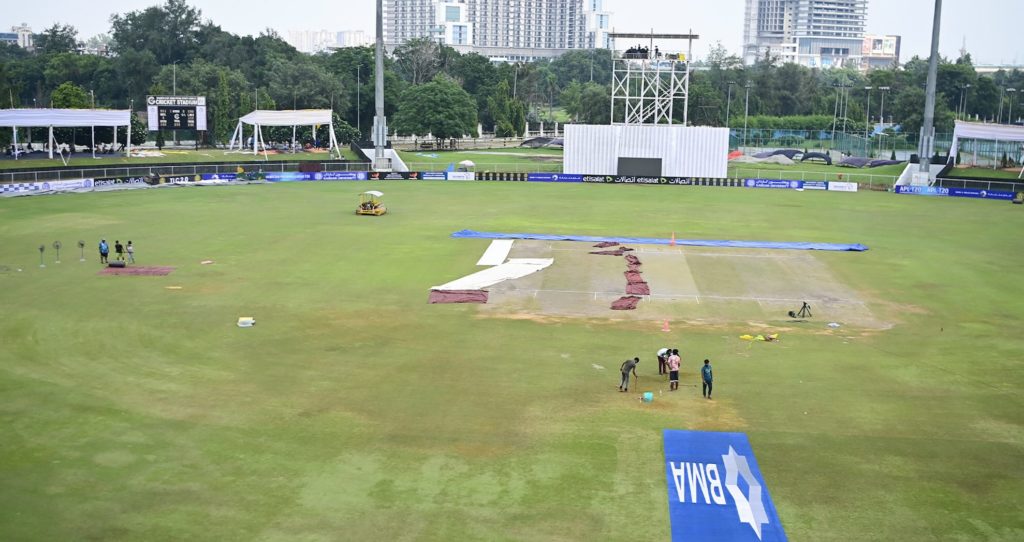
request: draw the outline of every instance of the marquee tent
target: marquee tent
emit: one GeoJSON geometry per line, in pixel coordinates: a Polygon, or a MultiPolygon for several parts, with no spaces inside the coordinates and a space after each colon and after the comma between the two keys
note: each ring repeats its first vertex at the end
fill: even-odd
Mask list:
{"type": "Polygon", "coordinates": [[[5,109],[0,111],[0,127],[11,127],[14,134],[14,143],[17,147],[17,128],[37,128],[44,127],[49,129],[49,158],[53,159],[53,149],[56,144],[53,133],[53,127],[67,128],[72,127],[114,127],[116,140],[116,127],[121,126],[128,126],[126,156],[130,156],[131,144],[131,110],[81,109],[5,109]]]}
{"type": "MultiPolygon", "coordinates": [[[[950,153],[950,160],[954,160],[958,152],[961,139],[970,139],[994,141],[1015,142],[1024,144],[1024,127],[1012,125],[977,123],[956,121],[950,153]]],[[[1024,176],[1023,169],[1019,177],[1024,176]]]]}
{"type": "Polygon", "coordinates": [[[329,148],[341,153],[333,127],[332,110],[286,110],[282,111],[256,110],[241,117],[229,143],[229,149],[233,149],[237,141],[239,149],[243,148],[242,133],[244,123],[254,126],[255,130],[253,138],[253,155],[257,154],[259,147],[263,145],[265,157],[266,149],[263,140],[261,126],[293,126],[292,142],[294,147],[296,126],[311,126],[315,135],[316,126],[323,125],[329,125],[329,148]]]}

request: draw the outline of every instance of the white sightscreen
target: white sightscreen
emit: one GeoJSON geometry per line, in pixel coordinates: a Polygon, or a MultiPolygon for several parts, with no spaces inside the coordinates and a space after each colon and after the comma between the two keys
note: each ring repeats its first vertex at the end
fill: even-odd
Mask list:
{"type": "Polygon", "coordinates": [[[579,125],[569,124],[565,126],[563,172],[575,174],[616,175],[620,157],[639,158],[660,158],[662,162],[661,176],[725,178],[727,174],[729,143],[729,131],[725,128],[697,127],[686,127],[673,125],[579,125]]]}

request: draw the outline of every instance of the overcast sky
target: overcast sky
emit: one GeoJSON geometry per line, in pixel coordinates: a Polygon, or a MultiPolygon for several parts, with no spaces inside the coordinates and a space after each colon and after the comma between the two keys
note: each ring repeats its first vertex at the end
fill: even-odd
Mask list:
{"type": "MultiPolygon", "coordinates": [[[[306,0],[298,4],[280,0],[193,0],[192,4],[202,9],[204,19],[210,19],[230,32],[241,34],[256,34],[270,26],[286,37],[288,30],[374,30],[375,0],[306,0]]],[[[634,32],[649,31],[683,33],[691,28],[702,38],[695,46],[695,54],[702,58],[713,44],[720,41],[730,52],[739,53],[745,0],[605,0],[605,9],[612,12],[612,23],[617,31],[634,32]]],[[[955,58],[964,38],[975,63],[1024,65],[1024,42],[1019,39],[1024,13],[1024,0],[945,0],[940,53],[955,58]]],[[[82,38],[109,31],[109,14],[140,9],[160,2],[156,0],[109,0],[102,2],[83,2],[79,0],[49,0],[43,4],[26,1],[10,1],[2,11],[4,20],[0,25],[2,29],[25,21],[37,32],[56,22],[70,23],[77,27],[82,38]]],[[[902,60],[916,55],[925,56],[929,49],[933,0],[869,0],[868,33],[903,35],[902,60]]]]}

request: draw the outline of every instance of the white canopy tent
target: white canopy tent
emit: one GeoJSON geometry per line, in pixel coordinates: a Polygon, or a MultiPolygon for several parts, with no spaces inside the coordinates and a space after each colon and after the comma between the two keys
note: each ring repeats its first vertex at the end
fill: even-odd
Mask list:
{"type": "MultiPolygon", "coordinates": [[[[994,141],[1016,142],[1024,145],[1024,127],[1012,125],[992,124],[956,121],[950,153],[950,160],[954,160],[958,152],[961,139],[972,139],[994,141]]],[[[1024,176],[1024,168],[1018,177],[1024,176]]]]}
{"type": "MultiPolygon", "coordinates": [[[[5,109],[0,111],[0,127],[11,127],[14,135],[14,143],[17,148],[17,128],[48,128],[49,152],[49,158],[53,159],[53,150],[56,143],[53,133],[54,127],[66,128],[73,127],[114,127],[114,140],[117,141],[116,132],[118,126],[128,126],[126,156],[130,156],[131,146],[131,110],[81,109],[5,109]]],[[[93,133],[93,148],[96,146],[93,133]]]]}
{"type": "Polygon", "coordinates": [[[333,127],[332,110],[286,110],[282,111],[256,110],[241,117],[229,143],[229,150],[234,148],[237,141],[239,149],[243,148],[243,124],[248,124],[254,126],[253,144],[253,155],[257,154],[260,146],[264,148],[264,153],[266,157],[266,148],[263,140],[261,126],[293,126],[292,144],[294,148],[297,126],[311,126],[314,140],[316,127],[320,125],[329,125],[329,148],[341,153],[333,127]]]}

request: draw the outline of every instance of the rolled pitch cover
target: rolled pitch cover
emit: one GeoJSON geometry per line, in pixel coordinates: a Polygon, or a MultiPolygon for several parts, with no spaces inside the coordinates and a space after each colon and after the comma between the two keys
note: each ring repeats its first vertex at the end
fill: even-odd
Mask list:
{"type": "Polygon", "coordinates": [[[108,267],[113,268],[125,268],[126,266],[126,262],[124,261],[112,261],[108,263],[108,267]]]}

